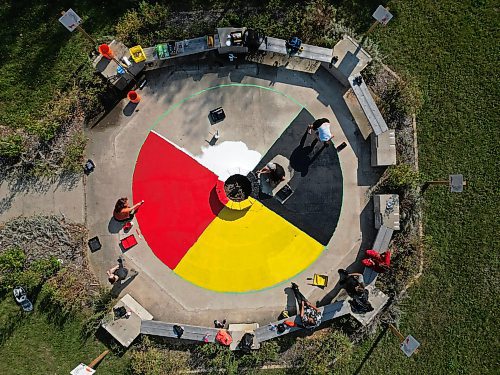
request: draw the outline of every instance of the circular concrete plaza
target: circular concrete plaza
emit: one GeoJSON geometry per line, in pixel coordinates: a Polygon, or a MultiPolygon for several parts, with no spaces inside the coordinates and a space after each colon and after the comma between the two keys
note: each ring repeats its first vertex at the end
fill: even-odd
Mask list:
{"type": "Polygon", "coordinates": [[[89,153],[98,166],[87,182],[88,221],[91,232],[96,232],[104,243],[104,250],[90,255],[91,261],[100,277],[122,250],[117,244],[128,234],[134,234],[139,244],[123,253],[127,263],[140,272],[138,277],[116,292],[129,293],[154,313],[155,319],[171,320],[172,316],[158,306],[176,307],[175,315],[191,322],[204,322],[189,313],[209,310],[233,310],[240,320],[260,320],[251,308],[267,313],[280,310],[293,303],[283,292],[291,280],[296,281],[310,298],[325,299],[328,291],[315,289],[306,281],[316,273],[328,274],[334,282],[336,269],[356,256],[360,238],[359,216],[360,204],[356,178],[357,157],[351,146],[337,153],[336,146],[344,141],[349,142],[349,132],[355,129],[342,97],[346,90],[323,69],[313,75],[272,68],[256,70],[255,65],[221,72],[169,72],[160,70],[148,73],[148,85],[141,92],[142,100],[136,107],[125,101],[90,132],[89,153]],[[124,234],[120,224],[110,218],[114,201],[121,195],[146,202],[135,214],[133,231],[124,234]],[[228,198],[223,184],[234,175],[248,176],[254,188],[251,194],[237,201],[228,198]],[[322,116],[330,120],[334,140],[327,148],[306,130],[306,126],[322,116]],[[270,162],[278,163],[285,169],[285,180],[276,187],[268,185],[265,175],[256,178],[256,172],[270,162]],[[209,116],[210,110],[223,107],[226,118],[215,123],[209,116]]]}

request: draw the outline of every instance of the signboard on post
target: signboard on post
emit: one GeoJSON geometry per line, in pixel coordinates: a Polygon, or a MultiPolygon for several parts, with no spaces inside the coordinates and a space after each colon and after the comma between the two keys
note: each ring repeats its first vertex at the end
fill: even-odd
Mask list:
{"type": "Polygon", "coordinates": [[[82,363],[81,363],[69,373],[72,375],[93,375],[96,371],[90,367],[82,363]]]}
{"type": "Polygon", "coordinates": [[[75,30],[82,22],[82,19],[70,8],[69,10],[62,15],[59,19],[60,22],[71,32],[75,30]]]}
{"type": "Polygon", "coordinates": [[[407,357],[411,357],[412,353],[413,355],[420,345],[420,344],[413,336],[409,335],[408,335],[404,341],[399,345],[401,349],[407,357]]]}
{"type": "Polygon", "coordinates": [[[393,18],[393,15],[385,8],[381,5],[379,5],[377,9],[375,11],[372,16],[380,23],[385,26],[387,25],[389,21],[393,18]]]}
{"type": "Polygon", "coordinates": [[[464,184],[463,175],[459,174],[455,175],[450,175],[449,178],[450,191],[452,192],[459,193],[463,192],[463,186],[464,184]]]}

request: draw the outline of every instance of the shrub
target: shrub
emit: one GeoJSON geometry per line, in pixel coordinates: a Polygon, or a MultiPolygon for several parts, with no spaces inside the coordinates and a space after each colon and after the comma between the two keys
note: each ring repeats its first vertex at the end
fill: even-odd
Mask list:
{"type": "Polygon", "coordinates": [[[0,137],[0,157],[13,158],[20,156],[24,150],[24,144],[22,135],[17,134],[12,134],[8,135],[0,137]]]}
{"type": "Polygon", "coordinates": [[[395,190],[399,191],[403,190],[407,188],[416,188],[418,185],[420,180],[419,173],[413,167],[408,164],[401,163],[390,167],[386,170],[382,178],[383,186],[390,190],[395,190]]]}
{"type": "Polygon", "coordinates": [[[147,337],[144,337],[140,348],[131,352],[130,357],[129,369],[132,374],[139,375],[164,375],[177,374],[189,368],[188,361],[189,353],[164,349],[155,348],[147,337]]]}
{"type": "Polygon", "coordinates": [[[278,359],[279,346],[275,339],[271,341],[263,342],[259,350],[252,350],[249,354],[244,354],[240,357],[239,362],[240,367],[248,368],[252,368],[259,367],[267,363],[275,361],[278,359]]]}
{"type": "Polygon", "coordinates": [[[169,31],[171,27],[169,23],[169,12],[168,8],[157,3],[151,4],[145,1],[140,1],[138,9],[128,10],[120,20],[116,27],[116,37],[126,45],[131,45],[140,44],[144,46],[149,46],[162,39],[168,39],[169,31]]]}
{"type": "Polygon", "coordinates": [[[353,345],[347,336],[338,330],[328,329],[327,333],[319,332],[312,336],[298,339],[295,347],[296,353],[294,364],[299,367],[299,373],[308,374],[331,374],[334,365],[344,363],[349,360],[352,353],[353,345]]]}
{"type": "Polygon", "coordinates": [[[87,281],[81,278],[77,270],[68,267],[63,269],[47,281],[43,286],[40,295],[41,304],[50,312],[52,317],[56,322],[61,323],[79,313],[82,313],[84,308],[89,305],[89,298],[87,281]]]}
{"type": "Polygon", "coordinates": [[[218,344],[213,344],[211,343],[198,346],[195,351],[195,357],[197,357],[199,363],[210,373],[220,373],[221,371],[225,374],[236,374],[238,371],[238,362],[235,357],[234,352],[230,351],[229,348],[218,344]]]}
{"type": "Polygon", "coordinates": [[[27,293],[34,294],[47,279],[55,274],[59,268],[59,262],[53,257],[46,259],[33,261],[29,267],[30,268],[26,268],[26,257],[24,253],[20,248],[15,247],[7,250],[0,255],[0,269],[1,273],[0,280],[0,294],[10,293],[14,287],[21,286],[25,288],[27,293]]]}
{"type": "Polygon", "coordinates": [[[102,321],[110,310],[114,300],[114,298],[110,292],[110,290],[106,288],[100,288],[96,295],[93,296],[91,300],[92,312],[83,323],[81,331],[81,336],[84,340],[89,337],[95,333],[100,326],[102,321]]]}
{"type": "Polygon", "coordinates": [[[409,76],[405,76],[403,79],[391,81],[386,89],[382,94],[380,103],[381,110],[389,124],[396,124],[392,127],[400,128],[400,124],[404,124],[406,118],[418,113],[423,103],[423,95],[415,81],[409,76]]]}
{"type": "Polygon", "coordinates": [[[83,131],[79,131],[74,133],[66,147],[62,163],[62,166],[65,171],[74,172],[78,172],[82,170],[83,158],[87,141],[87,139],[83,131]]]}

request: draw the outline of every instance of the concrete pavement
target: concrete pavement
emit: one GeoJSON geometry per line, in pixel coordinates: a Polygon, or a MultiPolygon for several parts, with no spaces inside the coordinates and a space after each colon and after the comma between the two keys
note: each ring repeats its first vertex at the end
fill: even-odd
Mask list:
{"type": "MultiPolygon", "coordinates": [[[[264,155],[299,112],[305,107],[315,118],[326,117],[331,120],[335,144],[347,142],[348,146],[338,154],[343,178],[342,206],[336,229],[324,252],[317,261],[294,279],[300,286],[303,293],[312,301],[328,302],[328,296],[337,282],[337,268],[347,268],[355,261],[363,242],[368,243],[366,236],[362,237],[362,227],[370,228],[370,217],[365,192],[377,174],[369,167],[369,146],[359,133],[343,98],[346,89],[323,69],[312,75],[286,70],[253,65],[239,68],[226,68],[218,72],[199,71],[195,72],[159,70],[148,73],[148,85],[141,91],[142,101],[134,108],[124,100],[100,123],[88,133],[89,138],[88,155],[97,165],[96,170],[86,180],[87,222],[91,237],[98,235],[103,245],[102,249],[90,255],[91,264],[102,283],[107,283],[105,271],[113,265],[121,252],[118,243],[125,234],[110,221],[115,201],[120,196],[132,196],[132,178],[138,153],[151,128],[195,156],[200,154],[202,145],[206,145],[213,129],[206,117],[210,109],[222,106],[233,115],[221,126],[219,142],[244,139],[249,148],[264,155]],[[315,273],[327,273],[330,278],[330,285],[325,291],[308,285],[307,279],[315,273]],[[232,85],[208,90],[221,85],[232,85]]],[[[124,290],[151,312],[156,320],[175,321],[209,326],[214,319],[226,318],[231,322],[257,322],[264,324],[274,319],[291,302],[287,290],[289,281],[265,290],[249,293],[219,293],[201,288],[182,279],[156,258],[144,239],[134,231],[140,227],[136,221],[132,232],[139,241],[139,245],[124,253],[129,268],[135,268],[141,272],[124,290]]]]}

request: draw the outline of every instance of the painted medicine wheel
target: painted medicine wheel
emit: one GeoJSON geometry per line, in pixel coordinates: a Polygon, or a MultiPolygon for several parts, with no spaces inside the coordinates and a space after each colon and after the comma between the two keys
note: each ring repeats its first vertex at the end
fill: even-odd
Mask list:
{"type": "MultiPolygon", "coordinates": [[[[252,162],[239,168],[232,165],[222,173],[178,145],[174,137],[170,138],[154,130],[149,133],[139,152],[133,178],[133,200],[145,199],[146,203],[136,215],[143,235],[154,254],[177,275],[200,287],[219,292],[247,292],[265,289],[290,279],[310,266],[322,253],[333,234],[340,215],[342,196],[342,175],[337,153],[333,147],[327,147],[304,174],[300,164],[300,157],[306,154],[298,145],[304,132],[304,124],[313,118],[304,108],[300,108],[292,123],[283,125],[284,131],[268,146],[264,156],[258,153],[251,155],[252,162]],[[243,178],[241,186],[245,186],[244,175],[264,165],[278,154],[290,156],[291,167],[297,169],[289,185],[294,186],[295,192],[284,205],[273,199],[253,199],[248,191],[232,196],[226,188],[236,178],[243,178]]],[[[213,147],[209,150],[224,150],[225,155],[240,155],[242,142],[231,141],[213,147]]],[[[198,95],[208,95],[206,90],[198,95]]]]}

